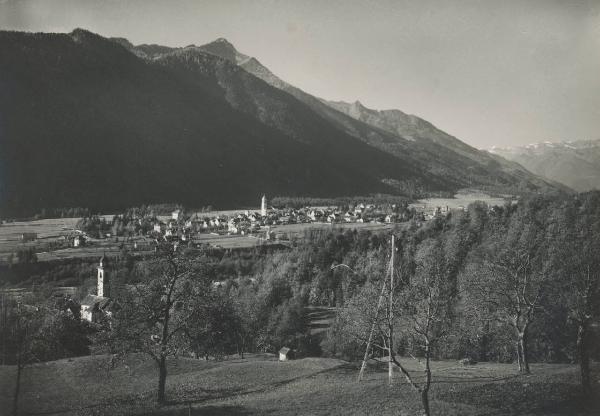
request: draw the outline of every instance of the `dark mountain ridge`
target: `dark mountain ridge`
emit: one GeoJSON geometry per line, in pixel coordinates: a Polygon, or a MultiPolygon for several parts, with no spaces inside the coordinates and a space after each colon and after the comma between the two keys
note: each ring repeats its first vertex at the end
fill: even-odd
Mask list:
{"type": "MultiPolygon", "coordinates": [[[[21,214],[44,207],[87,206],[102,210],[112,210],[138,204],[174,201],[190,205],[212,205],[225,207],[254,203],[259,194],[318,196],[340,196],[382,192],[411,194],[428,191],[452,191],[471,184],[459,178],[438,173],[409,148],[402,154],[395,154],[364,140],[364,135],[378,135],[384,140],[404,140],[381,129],[377,129],[326,106],[338,120],[318,111],[322,103],[315,98],[312,105],[248,72],[242,65],[256,65],[256,60],[237,53],[224,58],[215,55],[236,48],[222,39],[210,54],[202,47],[169,48],[157,45],[134,46],[125,39],[108,39],[78,28],[70,34],[36,34],[17,32],[0,32],[0,209],[2,215],[21,214]],[[357,131],[349,134],[346,124],[357,131]]],[[[531,175],[522,177],[522,183],[513,177],[497,177],[504,185],[532,190],[542,189],[546,184],[531,180],[531,175]]]]}
{"type": "Polygon", "coordinates": [[[76,30],[70,34],[38,34],[0,32],[0,114],[3,121],[0,133],[1,204],[2,214],[19,214],[44,207],[88,206],[104,211],[144,203],[175,201],[192,205],[229,206],[252,203],[264,192],[271,194],[329,196],[392,191],[381,179],[411,180],[430,186],[418,171],[410,172],[387,154],[350,138],[300,106],[296,100],[277,90],[273,90],[292,110],[277,112],[273,109],[265,109],[267,115],[280,114],[280,130],[255,119],[245,100],[251,99],[219,84],[250,77],[249,83],[263,82],[221,59],[194,51],[181,51],[162,60],[150,61],[135,55],[120,44],[83,30],[76,30]],[[290,121],[285,118],[293,110],[299,125],[292,129],[297,135],[284,133],[290,121]],[[227,100],[237,103],[244,111],[236,110],[227,100]]]}

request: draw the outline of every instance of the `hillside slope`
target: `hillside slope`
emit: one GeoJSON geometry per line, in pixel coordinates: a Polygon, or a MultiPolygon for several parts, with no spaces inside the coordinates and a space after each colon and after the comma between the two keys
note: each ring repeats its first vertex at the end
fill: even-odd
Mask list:
{"type": "Polygon", "coordinates": [[[521,147],[497,148],[490,149],[491,153],[520,164],[536,174],[565,185],[580,192],[600,189],[600,140],[592,141],[549,142],[537,143],[521,147]]]}
{"type": "MultiPolygon", "coordinates": [[[[393,392],[387,385],[387,369],[369,366],[361,383],[355,382],[359,365],[330,358],[307,358],[278,363],[274,355],[248,355],[246,359],[232,358],[221,362],[198,360],[182,357],[168,361],[167,391],[168,404],[160,407],[155,402],[157,372],[155,364],[148,358],[136,354],[113,366],[108,356],[99,355],[29,365],[23,372],[20,408],[23,414],[100,415],[241,415],[376,415],[421,414],[420,399],[409,384],[402,382],[398,372],[393,392]]],[[[513,364],[482,363],[466,368],[453,361],[433,361],[432,366],[433,376],[431,405],[433,414],[469,416],[529,414],[590,416],[597,414],[598,396],[589,401],[582,400],[578,390],[579,379],[576,364],[533,364],[532,375],[518,376],[513,364]]],[[[0,366],[0,409],[10,409],[14,390],[15,366],[0,366]]],[[[414,375],[422,370],[412,358],[401,359],[414,375]]],[[[598,368],[594,365],[594,374],[598,374],[598,368]]],[[[595,393],[600,389],[594,384],[595,393]]]]}

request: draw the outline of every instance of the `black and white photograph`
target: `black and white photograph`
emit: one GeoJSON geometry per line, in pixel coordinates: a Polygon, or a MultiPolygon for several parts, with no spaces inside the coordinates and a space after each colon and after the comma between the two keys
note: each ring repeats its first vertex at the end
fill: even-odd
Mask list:
{"type": "Polygon", "coordinates": [[[600,414],[600,0],[0,0],[0,416],[314,416],[504,416],[596,416],[600,414]]]}

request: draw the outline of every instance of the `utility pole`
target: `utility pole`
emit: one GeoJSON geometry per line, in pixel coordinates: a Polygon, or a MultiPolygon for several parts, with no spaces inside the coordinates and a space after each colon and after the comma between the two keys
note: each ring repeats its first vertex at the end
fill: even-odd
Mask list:
{"type": "Polygon", "coordinates": [[[395,237],[392,233],[391,242],[390,274],[389,309],[389,320],[388,324],[389,328],[388,355],[388,383],[391,385],[393,382],[393,360],[392,356],[393,352],[393,305],[394,277],[394,263],[395,241],[395,237]]]}
{"type": "Polygon", "coordinates": [[[365,369],[369,354],[373,336],[375,329],[380,309],[382,305],[385,292],[386,284],[385,278],[383,281],[382,288],[378,301],[375,317],[374,317],[366,348],[361,367],[358,378],[358,382],[362,380],[363,374],[365,369]]]}
{"type": "MultiPolygon", "coordinates": [[[[395,240],[394,234],[392,237],[391,243],[392,249],[390,264],[390,287],[389,298],[388,325],[389,329],[388,356],[388,371],[389,383],[392,384],[393,372],[392,350],[393,346],[392,342],[393,334],[393,325],[392,321],[393,317],[392,309],[393,303],[393,298],[392,293],[394,285],[394,262],[395,240]]],[[[382,306],[387,284],[385,277],[382,281],[382,286],[375,314],[368,339],[358,378],[358,382],[362,380],[371,347],[373,337],[379,315],[379,312],[382,306]]]]}

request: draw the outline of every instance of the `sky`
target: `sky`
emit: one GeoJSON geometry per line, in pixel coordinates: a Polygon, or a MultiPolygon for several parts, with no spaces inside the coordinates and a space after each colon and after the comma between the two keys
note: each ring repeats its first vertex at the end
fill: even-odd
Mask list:
{"type": "Polygon", "coordinates": [[[443,130],[478,148],[512,146],[544,141],[600,139],[600,0],[507,0],[499,1],[443,0],[389,1],[318,0],[286,1],[265,0],[247,1],[217,0],[212,1],[172,0],[0,0],[0,29],[40,32],[69,32],[79,27],[107,36],[125,37],[135,44],[153,43],[171,46],[201,45],[220,37],[228,39],[241,52],[255,57],[282,79],[310,93],[330,100],[359,101],[367,107],[377,109],[398,109],[424,118],[443,130]]]}

